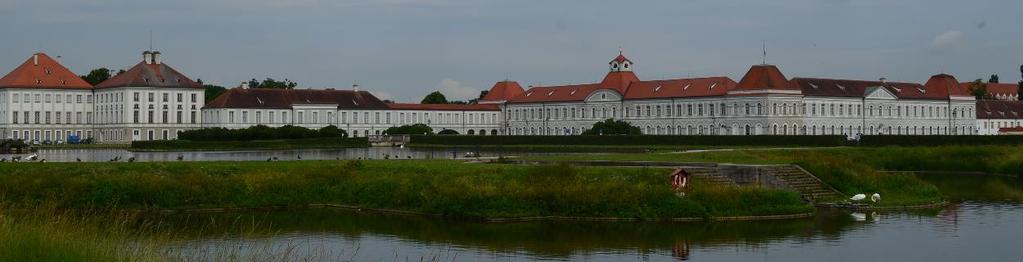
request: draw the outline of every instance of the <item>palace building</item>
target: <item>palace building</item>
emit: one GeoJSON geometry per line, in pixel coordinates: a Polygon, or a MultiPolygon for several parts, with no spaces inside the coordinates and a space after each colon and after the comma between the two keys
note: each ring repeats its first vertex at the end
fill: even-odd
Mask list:
{"type": "Polygon", "coordinates": [[[879,80],[857,80],[804,77],[788,78],[776,65],[754,65],[737,81],[725,76],[652,80],[641,80],[634,71],[636,65],[621,53],[607,64],[607,73],[601,82],[558,86],[531,86],[525,89],[515,81],[498,81],[478,103],[470,105],[390,103],[382,101],[367,91],[330,89],[264,89],[232,88],[205,105],[203,86],[164,63],[159,52],[145,51],[141,63],[93,87],[45,53],[35,54],[0,80],[0,133],[2,137],[30,141],[61,141],[90,138],[101,143],[128,143],[132,141],[176,139],[179,132],[199,128],[220,127],[234,129],[260,125],[277,127],[291,125],[315,129],[333,124],[355,136],[381,135],[388,127],[424,123],[435,130],[468,135],[579,135],[597,122],[609,119],[623,120],[641,128],[643,134],[664,135],[843,135],[853,138],[862,134],[903,135],[978,135],[1019,134],[1023,105],[1018,100],[1019,86],[1010,84],[988,84],[989,96],[999,100],[976,100],[969,92],[969,85],[948,74],[934,75],[922,84],[879,80]]]}
{"type": "Polygon", "coordinates": [[[669,135],[845,135],[852,138],[860,134],[920,135],[940,135],[977,134],[975,98],[952,76],[944,74],[932,76],[925,84],[878,81],[831,79],[798,77],[789,79],[775,65],[753,65],[738,83],[724,76],[655,80],[641,80],[633,73],[634,63],[620,54],[609,62],[609,72],[600,83],[531,87],[522,94],[504,102],[502,108],[507,115],[506,133],[513,135],[570,135],[582,133],[596,122],[611,118],[625,120],[641,128],[644,134],[669,135]]]}

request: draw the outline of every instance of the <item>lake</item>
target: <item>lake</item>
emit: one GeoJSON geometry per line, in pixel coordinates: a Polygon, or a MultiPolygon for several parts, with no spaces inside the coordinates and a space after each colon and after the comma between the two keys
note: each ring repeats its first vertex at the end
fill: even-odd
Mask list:
{"type": "Polygon", "coordinates": [[[1020,242],[1023,238],[1023,184],[1016,178],[978,176],[966,177],[933,176],[925,178],[954,193],[949,196],[955,202],[943,208],[919,211],[853,213],[843,211],[822,211],[816,218],[779,221],[698,223],[612,222],[559,222],[487,223],[471,221],[389,215],[353,211],[316,209],[261,212],[162,216],[157,219],[176,235],[168,248],[185,257],[203,260],[217,260],[227,258],[278,258],[326,260],[385,261],[532,261],[536,260],[647,261],[691,260],[700,261],[1019,261],[1023,254],[1020,242]],[[956,184],[968,184],[971,190],[956,184]],[[977,192],[976,198],[968,192],[977,192]]]}

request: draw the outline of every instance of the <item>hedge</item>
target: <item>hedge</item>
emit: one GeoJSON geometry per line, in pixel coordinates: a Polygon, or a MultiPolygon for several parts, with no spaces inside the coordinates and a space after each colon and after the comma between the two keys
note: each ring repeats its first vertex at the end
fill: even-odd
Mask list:
{"type": "Polygon", "coordinates": [[[202,141],[239,141],[262,140],[289,139],[320,138],[335,137],[347,137],[347,132],[331,125],[315,130],[302,127],[287,125],[280,127],[270,127],[263,125],[257,125],[242,129],[212,128],[207,128],[185,131],[179,134],[178,138],[183,140],[202,141]]]}
{"type": "Polygon", "coordinates": [[[167,150],[172,151],[195,150],[224,150],[247,149],[291,149],[314,148],[338,148],[369,147],[368,138],[364,137],[344,138],[336,137],[334,138],[318,138],[296,139],[270,140],[236,141],[202,141],[180,140],[135,141],[131,142],[131,148],[141,150],[167,150]]]}
{"type": "Polygon", "coordinates": [[[863,146],[934,146],[957,145],[1023,145],[1023,136],[1004,135],[996,136],[962,135],[867,135],[861,137],[859,144],[863,146]]]}
{"type": "Polygon", "coordinates": [[[706,145],[729,146],[759,145],[768,146],[842,146],[847,145],[846,137],[841,135],[825,136],[733,136],[714,135],[694,136],[662,135],[600,136],[586,135],[576,136],[411,136],[411,143],[416,144],[443,145],[706,145]]]}

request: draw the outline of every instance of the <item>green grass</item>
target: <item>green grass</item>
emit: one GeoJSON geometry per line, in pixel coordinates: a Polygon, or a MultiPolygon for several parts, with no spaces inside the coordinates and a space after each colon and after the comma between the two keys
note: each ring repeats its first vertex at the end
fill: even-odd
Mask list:
{"type": "Polygon", "coordinates": [[[236,207],[325,203],[356,205],[364,207],[405,210],[456,217],[518,217],[541,216],[618,217],[643,219],[787,214],[813,211],[793,192],[760,188],[739,188],[710,185],[696,179],[691,197],[679,198],[670,190],[667,170],[620,168],[578,168],[566,166],[535,166],[468,164],[452,161],[391,161],[210,162],[118,163],[63,163],[0,165],[0,202],[28,206],[50,204],[63,208],[147,209],[212,207],[236,207]]]}
{"type": "Polygon", "coordinates": [[[334,138],[310,138],[308,139],[259,140],[249,141],[199,141],[177,140],[153,141],[137,141],[132,143],[130,149],[134,151],[186,151],[205,150],[209,151],[222,150],[251,150],[255,149],[266,150],[297,149],[330,148],[341,148],[364,147],[368,147],[368,141],[364,138],[348,138],[344,139],[334,138]]]}
{"type": "Polygon", "coordinates": [[[153,261],[164,260],[163,253],[152,236],[142,232],[147,231],[130,224],[134,219],[127,215],[122,216],[106,214],[85,214],[67,211],[57,211],[51,208],[40,208],[25,210],[4,208],[0,215],[0,261],[153,261]]]}
{"type": "Polygon", "coordinates": [[[941,200],[942,196],[936,187],[909,174],[885,173],[879,171],[932,171],[1010,174],[1017,176],[1023,173],[1023,146],[943,146],[939,147],[860,147],[781,149],[753,149],[682,153],[613,154],[533,157],[527,159],[557,161],[578,160],[656,161],[699,162],[757,164],[798,164],[838,190],[849,195],[863,193],[868,194],[876,192],[883,196],[882,205],[897,205],[920,204],[941,200]]]}

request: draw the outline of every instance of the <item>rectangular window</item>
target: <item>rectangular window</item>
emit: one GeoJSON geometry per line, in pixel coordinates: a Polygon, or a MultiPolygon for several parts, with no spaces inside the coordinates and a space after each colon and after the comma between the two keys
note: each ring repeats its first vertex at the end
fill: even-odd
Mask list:
{"type": "Polygon", "coordinates": [[[150,92],[148,93],[147,94],[148,102],[154,102],[154,97],[155,97],[154,93],[150,92]]]}
{"type": "Polygon", "coordinates": [[[133,113],[133,123],[139,123],[139,111],[137,110],[136,109],[133,113]]]}
{"type": "Polygon", "coordinates": [[[133,95],[133,101],[135,102],[139,102],[140,98],[140,93],[138,92],[134,92],[133,95]]]}
{"type": "Polygon", "coordinates": [[[86,98],[86,103],[93,103],[93,96],[91,95],[87,95],[86,98]]]}
{"type": "Polygon", "coordinates": [[[163,93],[162,96],[162,102],[168,102],[169,100],[169,94],[167,93],[163,93]]]}
{"type": "Polygon", "coordinates": [[[190,123],[195,124],[197,123],[196,114],[195,110],[194,112],[193,110],[190,115],[190,123]]]}
{"type": "Polygon", "coordinates": [[[36,103],[40,103],[42,102],[41,95],[39,94],[35,94],[34,97],[34,102],[36,103]]]}
{"type": "Polygon", "coordinates": [[[176,99],[178,103],[183,102],[183,94],[179,93],[177,94],[176,95],[176,99]]]}
{"type": "Polygon", "coordinates": [[[19,98],[20,95],[18,93],[14,93],[13,96],[12,103],[20,103],[19,98]]]}
{"type": "Polygon", "coordinates": [[[82,103],[82,95],[76,95],[76,103],[80,103],[78,104],[82,103]]]}
{"type": "Polygon", "coordinates": [[[13,113],[13,118],[12,120],[13,124],[18,124],[19,120],[18,121],[19,117],[18,111],[12,111],[13,113]]]}
{"type": "Polygon", "coordinates": [[[191,101],[192,103],[196,103],[197,101],[197,94],[191,94],[191,101]]]}
{"type": "Polygon", "coordinates": [[[55,103],[62,103],[62,99],[60,99],[64,96],[59,95],[55,95],[55,103]]]}
{"type": "Polygon", "coordinates": [[[232,111],[230,112],[229,113],[229,123],[234,123],[234,112],[232,111]]]}

